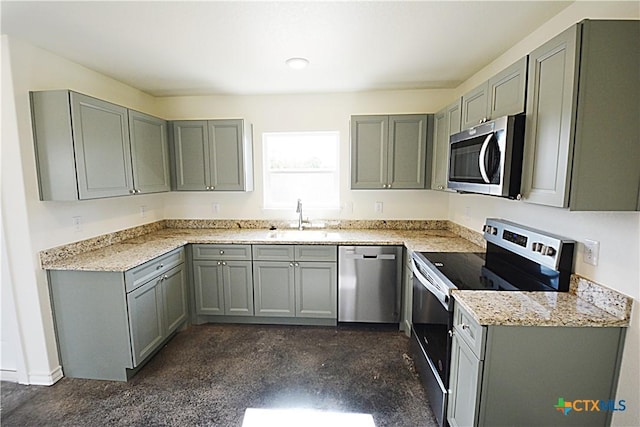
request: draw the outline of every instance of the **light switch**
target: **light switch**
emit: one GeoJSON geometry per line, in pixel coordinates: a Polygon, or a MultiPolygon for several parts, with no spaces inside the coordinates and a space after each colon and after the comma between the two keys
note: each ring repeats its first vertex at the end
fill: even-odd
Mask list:
{"type": "Polygon", "coordinates": [[[374,205],[374,209],[376,213],[382,213],[383,211],[383,202],[377,201],[374,205]]]}

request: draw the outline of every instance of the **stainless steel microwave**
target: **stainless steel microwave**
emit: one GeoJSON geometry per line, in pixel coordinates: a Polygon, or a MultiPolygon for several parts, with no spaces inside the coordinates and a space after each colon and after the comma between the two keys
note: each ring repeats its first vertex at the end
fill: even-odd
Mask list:
{"type": "Polygon", "coordinates": [[[506,116],[483,123],[450,136],[449,151],[448,187],[459,192],[479,193],[512,198],[519,198],[521,181],[524,134],[525,114],[506,116]]]}

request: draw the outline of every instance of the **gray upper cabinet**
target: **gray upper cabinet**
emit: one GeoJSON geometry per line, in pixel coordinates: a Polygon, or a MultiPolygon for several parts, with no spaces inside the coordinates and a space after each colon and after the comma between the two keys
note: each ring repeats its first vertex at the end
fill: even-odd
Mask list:
{"type": "Polygon", "coordinates": [[[431,174],[431,165],[427,158],[432,148],[430,129],[433,119],[432,115],[383,115],[379,116],[351,116],[351,189],[417,189],[426,188],[430,182],[431,174]]]}
{"type": "Polygon", "coordinates": [[[166,121],[137,111],[129,110],[129,128],[134,187],[135,193],[153,193],[170,191],[170,171],[169,167],[168,128],[166,121]]]}
{"type": "Polygon", "coordinates": [[[523,57],[487,81],[462,96],[462,129],[466,129],[488,120],[495,119],[502,116],[518,114],[525,111],[526,86],[527,82],[527,57],[523,57]]]}
{"type": "Polygon", "coordinates": [[[434,115],[434,120],[432,137],[434,146],[433,149],[433,162],[432,169],[433,173],[431,181],[431,189],[436,190],[443,190],[447,189],[447,180],[449,161],[449,136],[460,131],[461,119],[461,106],[462,100],[460,97],[458,100],[440,111],[434,115]]]}
{"type": "Polygon", "coordinates": [[[488,119],[487,108],[488,100],[487,102],[488,82],[484,82],[484,83],[463,95],[462,100],[462,128],[465,129],[476,125],[488,119]]]}
{"type": "Polygon", "coordinates": [[[523,171],[523,199],[528,202],[577,210],[622,211],[635,211],[639,208],[640,170],[637,163],[640,158],[640,128],[638,124],[640,105],[637,89],[640,85],[640,21],[598,21],[586,20],[561,33],[530,54],[525,145],[523,171]]]}
{"type": "Polygon", "coordinates": [[[161,120],[135,112],[114,104],[67,90],[31,92],[32,118],[40,194],[40,200],[82,200],[126,195],[144,192],[167,191],[167,151],[166,128],[161,120]]]}
{"type": "Polygon", "coordinates": [[[526,56],[494,76],[488,81],[487,108],[488,118],[495,119],[502,116],[518,114],[525,111],[525,107],[528,57],[526,56]]]}
{"type": "Polygon", "coordinates": [[[212,190],[225,191],[253,191],[253,176],[251,130],[242,119],[228,120],[172,121],[172,154],[174,161],[173,176],[174,188],[179,191],[208,191],[212,190]]]}
{"type": "Polygon", "coordinates": [[[77,200],[126,195],[133,191],[133,179],[132,174],[127,110],[122,107],[90,97],[66,90],[60,91],[31,92],[33,128],[38,170],[38,176],[41,200],[77,200]]]}

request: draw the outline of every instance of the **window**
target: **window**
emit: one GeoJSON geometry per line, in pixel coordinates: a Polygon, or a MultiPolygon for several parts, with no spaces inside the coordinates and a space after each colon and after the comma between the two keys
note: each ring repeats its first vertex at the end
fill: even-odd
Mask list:
{"type": "Polygon", "coordinates": [[[338,159],[339,145],[339,132],[287,132],[285,133],[263,133],[264,170],[264,207],[268,209],[295,209],[297,199],[302,199],[305,208],[326,209],[339,209],[339,163],[338,159]]]}

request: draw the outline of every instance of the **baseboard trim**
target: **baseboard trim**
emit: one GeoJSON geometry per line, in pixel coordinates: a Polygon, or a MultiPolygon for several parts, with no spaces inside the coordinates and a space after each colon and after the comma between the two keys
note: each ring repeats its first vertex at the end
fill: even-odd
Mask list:
{"type": "Polygon", "coordinates": [[[13,370],[9,370],[1,369],[0,372],[0,380],[3,381],[18,383],[18,376],[17,371],[13,370]]]}
{"type": "Polygon", "coordinates": [[[52,385],[64,377],[61,365],[57,367],[48,374],[29,374],[29,385],[52,385]]]}

